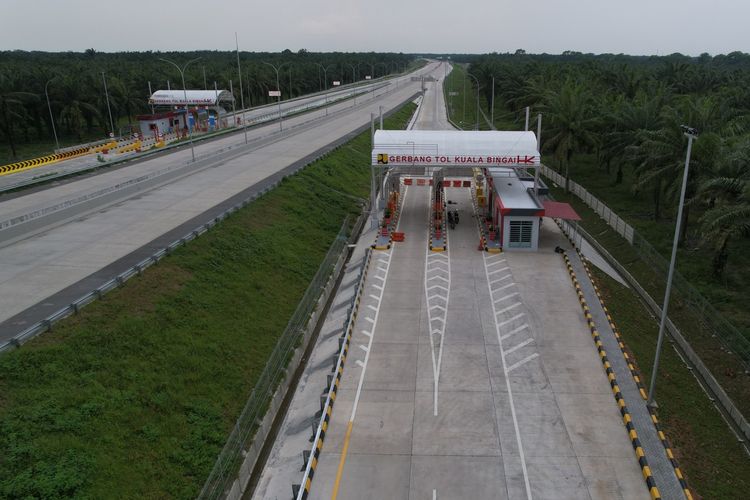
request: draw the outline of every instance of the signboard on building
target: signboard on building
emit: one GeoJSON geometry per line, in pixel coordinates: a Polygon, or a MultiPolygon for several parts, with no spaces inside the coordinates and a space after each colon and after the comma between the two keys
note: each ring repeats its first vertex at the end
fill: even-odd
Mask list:
{"type": "Polygon", "coordinates": [[[269,90],[268,94],[270,98],[271,97],[280,97],[281,95],[281,91],[279,90],[269,90]]]}

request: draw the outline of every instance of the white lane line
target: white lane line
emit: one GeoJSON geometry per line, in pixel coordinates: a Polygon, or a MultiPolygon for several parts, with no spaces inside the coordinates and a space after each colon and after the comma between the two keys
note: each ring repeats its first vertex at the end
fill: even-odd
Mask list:
{"type": "Polygon", "coordinates": [[[515,285],[515,283],[513,282],[508,284],[494,290],[492,291],[495,292],[495,293],[511,287],[515,285]]]}
{"type": "Polygon", "coordinates": [[[507,266],[502,268],[496,269],[488,273],[489,276],[491,276],[497,273],[511,269],[507,266]]]}
{"type": "MultiPolygon", "coordinates": [[[[486,266],[489,267],[505,262],[507,261],[505,259],[501,259],[499,260],[495,260],[491,262],[486,263],[486,266]]],[[[488,257],[487,259],[484,260],[488,260],[488,257]]]]}
{"type": "MultiPolygon", "coordinates": [[[[505,361],[503,346],[503,340],[500,334],[500,324],[497,323],[497,317],[495,305],[493,301],[492,307],[496,324],[496,332],[506,384],[507,393],[513,421],[515,433],[519,451],[519,456],[523,474],[527,500],[532,500],[531,491],[524,451],[519,428],[510,380],[508,376],[509,371],[505,361]]],[[[491,300],[494,296],[490,281],[489,276],[486,277],[491,300]]],[[[487,264],[488,257],[484,256],[485,266],[485,274],[488,271],[487,264]]],[[[514,318],[515,319],[524,315],[519,314],[514,318]]],[[[507,324],[514,319],[504,322],[507,324]]]]}
{"type": "Polygon", "coordinates": [[[369,338],[372,337],[372,332],[365,330],[361,330],[361,333],[367,337],[369,338]]]}
{"type": "Polygon", "coordinates": [[[374,311],[377,311],[378,309],[378,308],[370,304],[369,303],[367,307],[374,311]]]}
{"type": "Polygon", "coordinates": [[[538,353],[534,353],[530,355],[507,368],[507,373],[509,373],[513,370],[523,365],[539,356],[539,354],[538,353]]]}
{"type": "MultiPolygon", "coordinates": [[[[359,348],[366,352],[365,353],[369,354],[369,347],[362,344],[359,344],[359,348]]],[[[371,336],[370,337],[371,339],[371,336]]]]}
{"type": "MultiPolygon", "coordinates": [[[[522,313],[519,314],[514,316],[509,319],[497,324],[498,328],[502,327],[514,321],[523,317],[525,315],[522,313]]],[[[494,303],[493,305],[493,311],[495,308],[494,303]]]]}
{"type": "Polygon", "coordinates": [[[502,297],[498,299],[494,300],[494,304],[497,304],[508,299],[512,298],[512,297],[520,295],[520,293],[519,292],[515,292],[508,295],[502,297]]]}
{"type": "MultiPolygon", "coordinates": [[[[426,300],[428,320],[430,331],[429,335],[434,382],[433,389],[433,413],[436,417],[438,413],[438,398],[439,382],[442,360],[448,306],[450,294],[451,279],[451,268],[450,257],[447,250],[442,253],[433,253],[426,247],[425,270],[425,280],[424,285],[426,300]],[[437,356],[435,350],[435,338],[439,334],[439,343],[437,356]],[[445,282],[445,286],[430,283],[437,281],[445,282]],[[442,267],[436,264],[445,264],[442,267]],[[432,313],[437,310],[440,313],[432,313]]],[[[427,212],[428,222],[431,215],[431,207],[428,203],[427,212]]],[[[430,189],[430,204],[432,199],[433,189],[430,189]]]]}
{"type": "Polygon", "coordinates": [[[491,281],[490,284],[491,286],[504,280],[512,277],[512,274],[507,274],[509,275],[506,275],[491,281]]]}
{"type": "Polygon", "coordinates": [[[506,356],[520,349],[533,342],[533,339],[530,338],[526,340],[505,351],[503,356],[506,356]]]}
{"type": "Polygon", "coordinates": [[[496,312],[496,316],[499,315],[503,314],[523,304],[521,302],[517,302],[512,305],[505,308],[496,312]]]}
{"type": "Polygon", "coordinates": [[[369,322],[374,324],[375,320],[374,319],[369,317],[365,317],[365,320],[369,322]]]}
{"type": "Polygon", "coordinates": [[[373,284],[372,286],[377,289],[381,291],[383,290],[383,287],[376,284],[373,284]]]}
{"type": "Polygon", "coordinates": [[[380,301],[380,297],[377,296],[373,294],[369,294],[369,297],[374,299],[378,301],[378,302],[380,301]]]}
{"type": "Polygon", "coordinates": [[[525,329],[529,328],[529,324],[524,324],[520,326],[511,331],[506,334],[502,335],[501,339],[505,340],[510,337],[524,330],[525,329]]]}

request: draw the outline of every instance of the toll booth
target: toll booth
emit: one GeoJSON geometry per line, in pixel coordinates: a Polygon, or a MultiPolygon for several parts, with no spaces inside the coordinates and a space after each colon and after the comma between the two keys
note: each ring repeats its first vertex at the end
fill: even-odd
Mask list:
{"type": "Polygon", "coordinates": [[[197,132],[206,132],[222,128],[225,123],[226,108],[232,105],[234,98],[230,92],[225,90],[158,90],[151,95],[148,102],[154,109],[155,113],[137,116],[143,137],[155,136],[175,132],[181,135],[188,133],[191,129],[197,132]]]}
{"type": "Polygon", "coordinates": [[[423,169],[424,176],[435,179],[445,176],[473,178],[479,212],[488,236],[488,246],[510,251],[536,251],[538,247],[539,227],[546,210],[538,197],[548,190],[539,177],[540,159],[534,132],[485,131],[469,131],[381,130],[375,132],[372,155],[372,166],[388,169],[392,172],[412,172],[418,168],[423,169]]]}

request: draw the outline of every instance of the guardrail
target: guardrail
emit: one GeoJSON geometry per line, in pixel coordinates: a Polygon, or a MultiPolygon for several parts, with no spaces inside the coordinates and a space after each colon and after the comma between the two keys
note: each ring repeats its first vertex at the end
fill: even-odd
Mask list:
{"type": "Polygon", "coordinates": [[[347,218],[274,348],[266,364],[211,471],[199,495],[198,499],[213,499],[225,497],[238,498],[242,495],[266,437],[290,383],[290,372],[295,370],[308,341],[311,337],[326,303],[341,271],[348,252],[347,245],[355,235],[359,234],[365,219],[363,212],[359,217],[350,237],[346,237],[351,219],[347,218]],[[257,433],[259,439],[254,442],[257,433]]]}
{"type": "MultiPolygon", "coordinates": [[[[750,341],[733,325],[693,286],[679,272],[675,270],[673,285],[679,297],[689,303],[709,328],[715,333],[717,338],[726,349],[735,353],[746,369],[750,368],[750,341]]],[[[628,241],[642,260],[653,270],[666,278],[668,266],[668,261],[643,237],[614,211],[576,182],[569,180],[569,189],[602,218],[621,236],[628,241]]],[[[561,186],[565,186],[565,177],[543,165],[540,171],[544,176],[561,186]]]]}
{"type": "MultiPolygon", "coordinates": [[[[667,318],[665,327],[668,334],[675,343],[691,369],[697,371],[711,400],[720,407],[720,411],[731,420],[733,429],[740,434],[742,440],[750,440],[750,425],[708,369],[703,363],[698,355],[671,320],[667,318]]],[[[565,221],[561,221],[561,228],[580,249],[580,242],[585,239],[627,282],[637,293],[657,318],[661,316],[662,309],[650,295],[619,261],[615,258],[592,236],[580,226],[575,226],[565,221]]]]}

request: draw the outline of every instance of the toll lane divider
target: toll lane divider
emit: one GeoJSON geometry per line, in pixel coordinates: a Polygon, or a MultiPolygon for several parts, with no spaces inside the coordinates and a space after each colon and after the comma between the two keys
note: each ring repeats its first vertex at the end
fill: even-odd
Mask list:
{"type": "MultiPolygon", "coordinates": [[[[593,288],[604,311],[611,328],[615,335],[619,346],[626,361],[631,374],[636,384],[643,399],[647,401],[648,397],[646,389],[642,382],[643,378],[638,368],[632,361],[626,346],[622,340],[620,333],[607,307],[591,272],[587,261],[583,255],[578,252],[584,268],[592,283],[593,288]]],[[[673,467],[676,475],[685,495],[688,500],[692,500],[693,498],[686,480],[683,475],[678,462],[675,458],[669,442],[659,423],[658,417],[655,412],[651,407],[647,406],[652,421],[655,427],[660,440],[673,467]]]]}
{"type": "Polygon", "coordinates": [[[568,271],[574,286],[581,306],[601,361],[603,365],[614,396],[640,467],[652,500],[660,500],[661,496],[656,485],[635,428],[632,422],[632,418],[618,385],[614,370],[611,366],[585,297],[567,254],[563,251],[563,257],[568,271]]]}
{"type": "Polygon", "coordinates": [[[85,147],[72,150],[61,153],[58,153],[37,158],[18,162],[6,165],[0,166],[0,176],[2,176],[31,169],[79,156],[85,155],[89,153],[89,148],[85,147]]]}
{"type": "Polygon", "coordinates": [[[372,257],[373,250],[368,248],[358,280],[358,285],[349,310],[348,318],[345,323],[345,329],[340,340],[341,347],[334,368],[335,376],[327,389],[327,395],[321,409],[322,414],[313,439],[313,444],[307,458],[301,483],[292,485],[293,495],[297,500],[306,500],[309,495],[312,483],[319,460],[327,430],[329,426],[336,397],[342,376],[362,298],[366,280],[372,257]]]}

